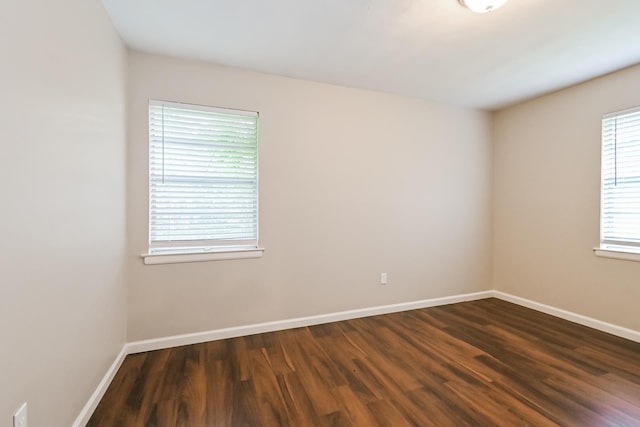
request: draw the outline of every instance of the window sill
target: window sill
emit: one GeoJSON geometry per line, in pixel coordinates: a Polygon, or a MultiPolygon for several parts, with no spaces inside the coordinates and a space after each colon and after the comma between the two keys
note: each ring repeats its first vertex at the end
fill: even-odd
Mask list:
{"type": "Polygon", "coordinates": [[[141,254],[144,260],[144,264],[149,265],[163,264],[182,263],[210,261],[258,258],[262,257],[265,248],[255,248],[251,249],[237,249],[220,251],[198,252],[174,252],[152,253],[141,254]]]}
{"type": "Polygon", "coordinates": [[[640,248],[636,249],[634,248],[630,248],[612,247],[605,246],[594,248],[594,252],[596,256],[601,257],[640,262],[640,248]]]}

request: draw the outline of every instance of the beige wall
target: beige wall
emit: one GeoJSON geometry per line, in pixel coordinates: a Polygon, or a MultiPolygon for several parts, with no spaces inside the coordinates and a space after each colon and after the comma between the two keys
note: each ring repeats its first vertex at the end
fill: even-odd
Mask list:
{"type": "Polygon", "coordinates": [[[29,402],[29,426],[69,427],[122,347],[126,333],[126,295],[123,272],[125,239],[125,51],[99,1],[74,0],[52,1],[42,0],[4,1],[0,21],[0,81],[2,130],[0,164],[0,192],[2,196],[0,266],[0,426],[10,426],[12,415],[22,402],[29,402]]]}
{"type": "Polygon", "coordinates": [[[488,113],[447,107],[414,99],[333,86],[132,52],[129,57],[128,264],[130,275],[129,304],[129,341],[144,339],[450,295],[488,289],[490,274],[490,211],[491,123],[488,113]],[[147,102],[149,98],[260,111],[260,240],[266,251],[261,259],[144,266],[139,255],[147,250],[148,168],[147,102]],[[378,285],[381,271],[389,273],[389,286],[378,285]]]}
{"type": "Polygon", "coordinates": [[[601,116],[605,113],[640,105],[640,65],[498,112],[495,117],[494,175],[494,285],[499,290],[629,328],[640,330],[640,312],[637,307],[640,300],[640,263],[594,257],[592,249],[599,241],[600,147],[601,116]]]}

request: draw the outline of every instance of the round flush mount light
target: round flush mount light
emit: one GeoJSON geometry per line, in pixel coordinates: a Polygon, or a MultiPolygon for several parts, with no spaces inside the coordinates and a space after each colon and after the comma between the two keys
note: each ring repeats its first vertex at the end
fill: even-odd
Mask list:
{"type": "Polygon", "coordinates": [[[499,8],[505,4],[507,0],[458,0],[460,4],[468,8],[473,11],[478,13],[482,13],[491,12],[499,8]]]}

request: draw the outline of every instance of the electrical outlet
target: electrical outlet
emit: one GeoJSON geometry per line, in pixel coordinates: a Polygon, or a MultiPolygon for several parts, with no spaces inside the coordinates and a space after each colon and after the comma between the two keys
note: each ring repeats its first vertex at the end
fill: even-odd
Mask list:
{"type": "Polygon", "coordinates": [[[380,278],[380,284],[385,285],[388,283],[387,280],[387,273],[381,273],[380,278]]]}
{"type": "Polygon", "coordinates": [[[14,414],[13,419],[13,427],[27,427],[27,403],[23,403],[23,404],[18,411],[14,414]]]}

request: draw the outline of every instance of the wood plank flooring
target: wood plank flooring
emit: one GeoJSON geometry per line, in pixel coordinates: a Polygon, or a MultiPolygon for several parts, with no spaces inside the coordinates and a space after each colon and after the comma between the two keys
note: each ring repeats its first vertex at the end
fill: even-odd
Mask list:
{"type": "Polygon", "coordinates": [[[89,422],[88,427],[182,426],[187,427],[239,426],[393,426],[640,426],[640,344],[635,343],[496,299],[476,301],[173,348],[128,356],[89,422]]]}

